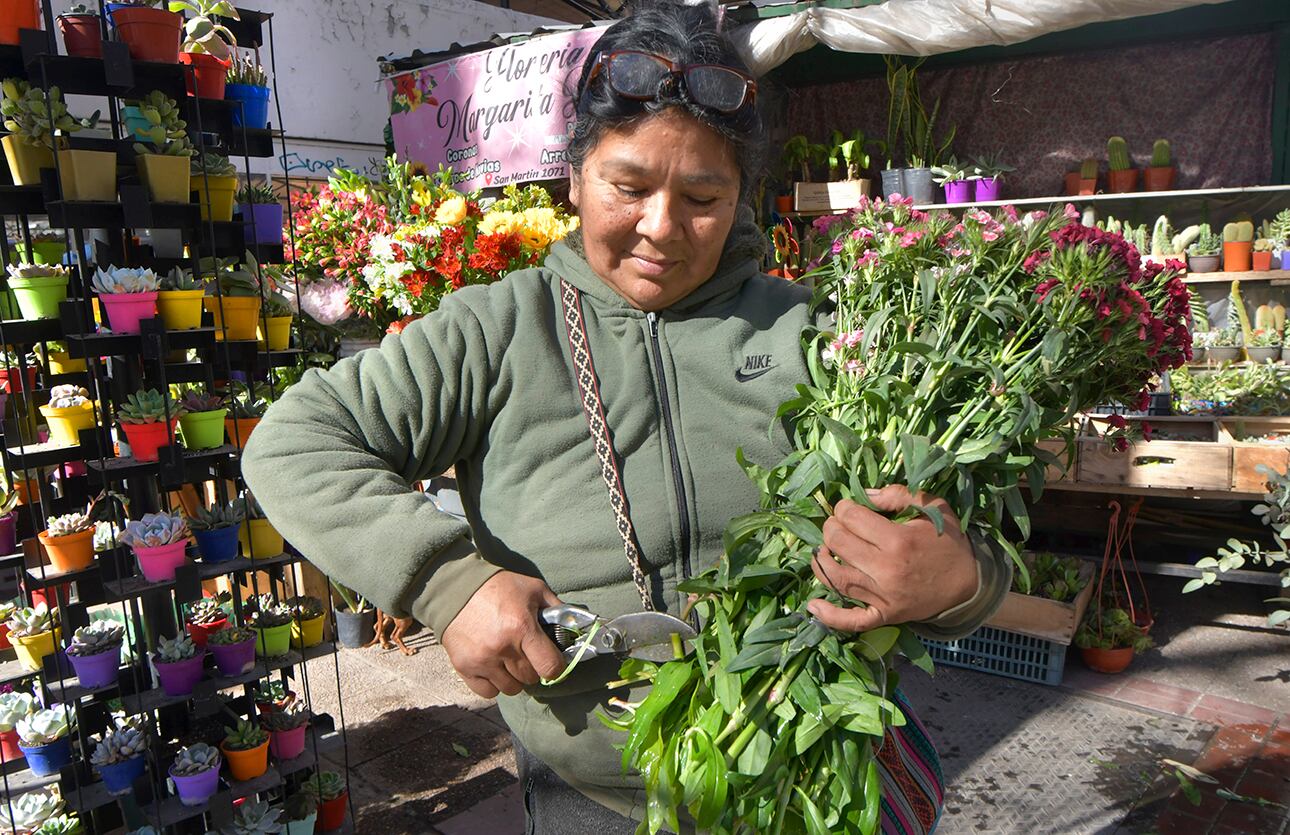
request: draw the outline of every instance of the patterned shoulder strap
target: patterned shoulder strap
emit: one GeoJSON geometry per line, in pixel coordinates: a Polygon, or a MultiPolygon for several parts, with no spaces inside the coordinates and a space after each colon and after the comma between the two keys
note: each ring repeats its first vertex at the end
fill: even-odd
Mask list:
{"type": "Polygon", "coordinates": [[[561,278],[561,294],[565,327],[581,402],[599,462],[627,559],[645,611],[653,611],[654,607],[641,562],[639,547],[622,486],[618,460],[609,431],[592,359],[582,312],[580,292],[568,282],[561,278]]]}

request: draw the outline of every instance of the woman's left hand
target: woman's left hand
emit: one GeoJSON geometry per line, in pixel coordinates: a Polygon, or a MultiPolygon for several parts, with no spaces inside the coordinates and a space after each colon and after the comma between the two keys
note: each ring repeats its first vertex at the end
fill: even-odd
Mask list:
{"type": "Polygon", "coordinates": [[[899,524],[876,512],[849,500],[840,501],[823,527],[824,544],[816,553],[812,568],[820,581],[846,598],[864,602],[868,607],[840,607],[821,599],[811,601],[807,607],[824,624],[839,631],[858,632],[888,625],[927,620],[970,599],[977,590],[978,574],[971,544],[945,500],[921,494],[913,496],[905,486],[893,485],[867,494],[877,510],[898,513],[912,504],[938,507],[944,518],[944,534],[938,535],[934,525],[924,516],[899,524]]]}

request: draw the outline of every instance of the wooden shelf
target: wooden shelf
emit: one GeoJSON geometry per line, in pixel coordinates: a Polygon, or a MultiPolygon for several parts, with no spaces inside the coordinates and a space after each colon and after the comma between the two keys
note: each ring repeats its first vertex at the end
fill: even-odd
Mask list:
{"type": "Polygon", "coordinates": [[[1190,284],[1204,284],[1215,283],[1230,284],[1233,280],[1248,281],[1272,281],[1274,286],[1283,285],[1290,285],[1290,271],[1282,270],[1262,271],[1190,273],[1183,275],[1184,282],[1190,284]]]}

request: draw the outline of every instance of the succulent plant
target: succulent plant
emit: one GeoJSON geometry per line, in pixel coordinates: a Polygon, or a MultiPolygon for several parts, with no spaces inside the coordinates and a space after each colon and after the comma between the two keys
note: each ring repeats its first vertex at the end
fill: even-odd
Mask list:
{"type": "Polygon", "coordinates": [[[186,620],[190,623],[205,626],[213,624],[227,617],[227,613],[222,604],[231,599],[231,595],[226,592],[222,592],[214,597],[204,597],[187,606],[186,620]]]}
{"type": "Polygon", "coordinates": [[[263,629],[278,627],[292,622],[292,608],[286,604],[275,602],[272,594],[264,593],[248,600],[247,623],[254,628],[263,629]]]}
{"type": "Polygon", "coordinates": [[[189,537],[189,530],[182,514],[162,511],[157,513],[145,514],[142,519],[129,521],[120,539],[123,543],[134,548],[153,548],[184,541],[189,537]]]}
{"type": "Polygon", "coordinates": [[[242,504],[238,500],[225,505],[215,504],[208,508],[199,508],[195,514],[188,519],[191,530],[196,531],[208,531],[222,529],[240,524],[244,518],[244,512],[242,504]]]}
{"type": "Polygon", "coordinates": [[[0,804],[0,819],[5,829],[20,832],[36,832],[44,822],[60,815],[65,805],[57,785],[47,790],[30,792],[7,798],[7,802],[0,804]]]}
{"type": "Polygon", "coordinates": [[[283,809],[270,806],[267,802],[244,802],[236,811],[230,824],[214,835],[265,835],[283,832],[283,825],[279,821],[283,809]]]}
{"type": "Polygon", "coordinates": [[[1254,238],[1254,232],[1253,223],[1249,221],[1227,223],[1224,227],[1223,232],[1223,238],[1224,242],[1252,242],[1254,238]]]}
{"type": "Polygon", "coordinates": [[[1171,167],[1172,163],[1171,146],[1169,141],[1164,139],[1159,139],[1154,142],[1150,165],[1157,168],[1171,167]]]}
{"type": "Polygon", "coordinates": [[[15,726],[21,742],[28,747],[36,747],[50,744],[67,735],[75,725],[75,713],[61,704],[53,703],[46,709],[38,710],[19,720],[15,726]]]}
{"type": "Polygon", "coordinates": [[[60,87],[50,86],[47,93],[19,78],[6,78],[0,85],[3,95],[0,105],[0,113],[4,118],[4,127],[29,146],[53,149],[55,134],[65,135],[96,125],[99,115],[97,111],[87,119],[81,119],[71,116],[62,97],[60,87]]]}
{"type": "Polygon", "coordinates": [[[224,398],[217,394],[204,392],[194,389],[189,389],[179,401],[179,405],[188,413],[196,413],[214,411],[225,408],[224,398]]]}
{"type": "Polygon", "coordinates": [[[1283,243],[1287,242],[1290,238],[1290,208],[1279,211],[1269,225],[1269,236],[1283,243]]]}
{"type": "Polygon", "coordinates": [[[239,387],[229,400],[232,416],[244,419],[263,417],[273,401],[272,393],[267,386],[260,384],[252,386],[239,387]]]}
{"type": "Polygon", "coordinates": [[[157,154],[171,156],[191,156],[194,150],[187,133],[187,124],[180,116],[180,109],[176,102],[155,89],[143,100],[129,101],[125,104],[137,107],[144,118],[149,122],[144,141],[134,143],[133,148],[138,155],[157,154]]]}
{"type": "Polygon", "coordinates": [[[120,405],[117,411],[118,419],[124,424],[143,424],[161,422],[166,418],[167,410],[171,419],[182,417],[185,412],[180,406],[156,389],[149,389],[136,392],[128,396],[126,402],[120,405]]]}
{"type": "MultiPolygon", "coordinates": [[[[210,177],[236,177],[237,169],[227,157],[216,153],[206,152],[199,155],[195,154],[192,158],[191,171],[193,175],[204,175],[210,177]]],[[[194,188],[199,188],[195,184],[194,188]]]]}
{"type": "Polygon", "coordinates": [[[136,294],[158,291],[160,285],[160,279],[152,270],[144,268],[134,268],[116,267],[110,265],[106,271],[101,267],[96,270],[92,283],[93,289],[101,295],[136,294]]]}
{"type": "Polygon", "coordinates": [[[235,727],[225,726],[226,735],[224,739],[224,747],[229,750],[250,750],[258,747],[268,741],[268,733],[257,724],[245,719],[239,719],[235,727]]]}
{"type": "Polygon", "coordinates": [[[265,519],[266,517],[261,506],[251,493],[246,492],[238,500],[242,505],[247,519],[265,519]]]}
{"type": "Polygon", "coordinates": [[[254,700],[259,704],[284,705],[294,696],[287,689],[283,681],[279,679],[264,679],[258,685],[254,695],[254,700]]]}
{"type": "Polygon", "coordinates": [[[124,721],[116,728],[104,734],[102,738],[97,744],[91,758],[91,763],[96,766],[109,765],[128,761],[142,755],[148,748],[148,738],[146,725],[141,716],[124,721]]]}
{"type": "Polygon", "coordinates": [[[297,702],[280,709],[276,708],[269,711],[262,719],[264,727],[270,731],[278,732],[292,730],[308,723],[312,713],[302,703],[297,702]]]}
{"type": "Polygon", "coordinates": [[[33,835],[83,835],[84,830],[78,817],[74,814],[60,814],[45,820],[38,829],[34,830],[33,835]]]}
{"type": "Polygon", "coordinates": [[[50,611],[45,603],[41,602],[36,607],[25,607],[16,610],[9,619],[8,624],[13,635],[17,637],[29,637],[49,632],[53,629],[56,622],[55,613],[50,611]]]}
{"type": "Polygon", "coordinates": [[[173,663],[193,658],[200,652],[199,648],[194,644],[190,636],[184,634],[171,638],[163,637],[159,638],[154,659],[156,663],[173,663]]]}
{"type": "Polygon", "coordinates": [[[345,784],[340,774],[333,771],[322,771],[307,779],[302,785],[302,790],[308,792],[322,802],[334,799],[341,796],[345,791],[345,784]]]}
{"type": "Polygon", "coordinates": [[[226,73],[227,83],[261,87],[268,87],[268,76],[263,68],[249,56],[239,57],[234,58],[226,73]]]}
{"type": "Polygon", "coordinates": [[[49,277],[70,278],[70,272],[66,267],[58,265],[19,263],[8,265],[7,270],[11,277],[24,279],[49,277]]]}
{"type": "Polygon", "coordinates": [[[309,620],[322,616],[324,609],[322,601],[314,596],[304,595],[290,598],[285,602],[291,609],[294,618],[302,621],[309,620]]]}
{"type": "Polygon", "coordinates": [[[305,792],[297,792],[286,799],[283,808],[283,820],[292,822],[303,821],[316,812],[318,804],[316,798],[305,792]]]}
{"type": "Polygon", "coordinates": [[[248,184],[238,190],[235,196],[236,203],[269,205],[281,202],[270,187],[259,185],[248,184]]]}
{"type": "Polygon", "coordinates": [[[108,620],[97,620],[75,630],[71,646],[66,650],[68,655],[83,657],[95,655],[110,651],[120,646],[124,640],[125,628],[123,624],[108,620]]]}
{"type": "Polygon", "coordinates": [[[1130,157],[1126,140],[1122,137],[1114,136],[1108,140],[1107,148],[1108,162],[1109,169],[1115,171],[1132,169],[1132,161],[1130,157]]]}
{"type": "Polygon", "coordinates": [[[89,15],[97,17],[99,12],[96,5],[85,3],[75,3],[63,14],[68,15],[89,15]]]}
{"type": "Polygon", "coordinates": [[[268,294],[264,300],[265,317],[270,318],[276,318],[289,317],[293,316],[295,312],[286,296],[276,291],[268,294]]]}
{"type": "Polygon", "coordinates": [[[1209,224],[1202,224],[1200,234],[1196,240],[1187,250],[1188,254],[1195,256],[1205,256],[1218,255],[1222,249],[1222,239],[1211,231],[1209,224]]]}
{"type": "Polygon", "coordinates": [[[94,523],[90,520],[88,511],[84,512],[74,512],[55,517],[48,517],[46,531],[48,537],[53,538],[72,535],[90,530],[94,527],[94,523]]]}
{"type": "Polygon", "coordinates": [[[220,763],[220,754],[218,749],[205,743],[198,742],[179,750],[175,760],[170,770],[172,774],[179,776],[190,776],[204,772],[212,768],[218,768],[220,763]]]}
{"type": "Polygon", "coordinates": [[[164,291],[188,291],[202,289],[202,284],[188,271],[177,266],[172,268],[160,282],[160,289],[164,291]]]}
{"type": "Polygon", "coordinates": [[[29,715],[38,709],[38,703],[32,694],[16,691],[0,693],[0,732],[7,732],[13,730],[18,721],[29,715]]]}
{"type": "Polygon", "coordinates": [[[191,13],[184,26],[183,52],[206,53],[227,62],[232,56],[231,47],[237,47],[237,41],[233,32],[213,18],[218,17],[240,21],[238,10],[227,0],[170,0],[168,7],[171,11],[182,12],[186,10],[191,13]]]}
{"type": "Polygon", "coordinates": [[[50,390],[50,400],[48,405],[52,408],[67,408],[85,405],[92,402],[87,388],[75,385],[66,384],[57,386],[50,390]]]}
{"type": "Polygon", "coordinates": [[[253,630],[243,627],[230,626],[211,634],[208,638],[208,644],[221,645],[236,645],[254,638],[255,634],[253,630]]]}
{"type": "Polygon", "coordinates": [[[110,522],[96,522],[93,543],[95,552],[99,553],[109,551],[117,547],[121,542],[121,533],[118,527],[110,522]]]}
{"type": "Polygon", "coordinates": [[[253,297],[261,294],[260,285],[253,273],[245,269],[222,270],[207,285],[207,296],[221,295],[232,297],[253,297]]]}

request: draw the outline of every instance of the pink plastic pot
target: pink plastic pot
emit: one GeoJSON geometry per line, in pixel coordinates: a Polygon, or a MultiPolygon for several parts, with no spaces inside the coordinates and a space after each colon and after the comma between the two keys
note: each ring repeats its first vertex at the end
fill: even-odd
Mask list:
{"type": "Polygon", "coordinates": [[[176,569],[185,562],[186,540],[163,546],[149,548],[141,547],[134,548],[141,570],[146,580],[150,582],[168,582],[174,580],[176,569]]]}
{"type": "Polygon", "coordinates": [[[972,183],[965,180],[958,180],[944,182],[945,202],[948,204],[959,204],[971,202],[972,183]]]}
{"type": "Polygon", "coordinates": [[[109,326],[114,333],[125,334],[140,334],[140,322],[144,319],[156,317],[156,292],[145,293],[102,294],[97,297],[103,307],[109,326]]]}
{"type": "Polygon", "coordinates": [[[170,663],[159,663],[154,660],[154,664],[161,682],[163,689],[168,696],[189,696],[202,676],[203,670],[204,653],[200,653],[192,658],[170,663]]]}
{"type": "Polygon", "coordinates": [[[286,760],[293,759],[303,753],[305,745],[305,738],[308,725],[306,724],[296,728],[285,731],[275,731],[270,733],[270,751],[277,760],[286,760]]]}

